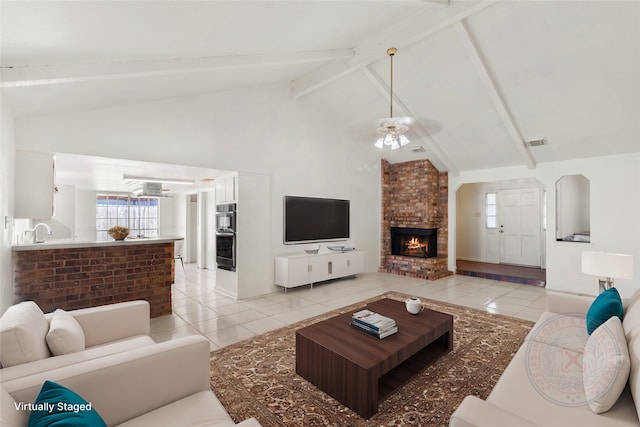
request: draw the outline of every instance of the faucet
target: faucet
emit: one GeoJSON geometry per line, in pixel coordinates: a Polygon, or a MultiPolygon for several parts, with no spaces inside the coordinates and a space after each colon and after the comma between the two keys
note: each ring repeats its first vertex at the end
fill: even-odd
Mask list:
{"type": "Polygon", "coordinates": [[[33,233],[33,242],[36,243],[42,243],[46,240],[44,238],[40,239],[38,237],[38,230],[40,226],[44,227],[47,231],[48,235],[53,235],[53,231],[51,229],[47,224],[43,223],[38,223],[31,229],[29,229],[25,230],[25,235],[28,231],[33,233]]]}

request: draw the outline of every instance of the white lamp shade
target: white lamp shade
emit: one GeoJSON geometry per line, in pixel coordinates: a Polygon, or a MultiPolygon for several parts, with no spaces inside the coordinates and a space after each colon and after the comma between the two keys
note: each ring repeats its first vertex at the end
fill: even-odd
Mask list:
{"type": "Polygon", "coordinates": [[[620,254],[600,252],[594,252],[586,251],[582,253],[582,272],[586,274],[602,277],[625,279],[632,279],[634,273],[633,256],[626,254],[620,254]]]}

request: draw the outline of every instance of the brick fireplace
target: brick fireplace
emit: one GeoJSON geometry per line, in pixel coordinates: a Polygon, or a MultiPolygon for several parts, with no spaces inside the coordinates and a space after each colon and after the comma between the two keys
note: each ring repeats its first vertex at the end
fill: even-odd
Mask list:
{"type": "Polygon", "coordinates": [[[385,272],[430,280],[434,280],[451,275],[448,268],[448,174],[437,170],[428,160],[421,160],[392,164],[382,159],[382,215],[381,272],[385,272]],[[395,235],[392,240],[392,227],[395,235]]]}
{"type": "Polygon", "coordinates": [[[437,257],[437,237],[438,229],[434,228],[430,229],[401,227],[391,227],[391,255],[406,256],[420,258],[428,258],[437,257]]]}

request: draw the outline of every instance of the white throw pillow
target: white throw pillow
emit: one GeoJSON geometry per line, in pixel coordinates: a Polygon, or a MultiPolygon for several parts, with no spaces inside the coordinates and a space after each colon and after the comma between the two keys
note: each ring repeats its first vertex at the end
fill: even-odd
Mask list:
{"type": "Polygon", "coordinates": [[[629,300],[624,312],[623,323],[622,321],[623,327],[628,344],[634,336],[640,334],[640,290],[637,290],[632,296],[629,300]]]}
{"type": "Polygon", "coordinates": [[[38,360],[46,358],[50,356],[46,341],[46,336],[49,325],[42,311],[34,301],[25,301],[8,308],[0,319],[0,360],[3,367],[8,367],[38,360]]]}
{"type": "Polygon", "coordinates": [[[80,325],[74,317],[69,313],[61,309],[57,309],[53,314],[50,323],[49,331],[46,338],[51,353],[55,356],[67,354],[85,350],[85,335],[80,325]]]}
{"type": "MultiPolygon", "coordinates": [[[[631,361],[631,368],[628,382],[634,401],[639,401],[640,397],[640,337],[637,336],[628,343],[628,349],[631,361]]],[[[636,405],[636,410],[640,419],[640,405],[636,405]]]]}
{"type": "Polygon", "coordinates": [[[593,332],[587,341],[583,357],[583,379],[586,399],[592,411],[598,414],[606,412],[615,404],[625,387],[629,377],[630,367],[630,359],[625,336],[621,321],[617,316],[613,316],[593,332]]]}

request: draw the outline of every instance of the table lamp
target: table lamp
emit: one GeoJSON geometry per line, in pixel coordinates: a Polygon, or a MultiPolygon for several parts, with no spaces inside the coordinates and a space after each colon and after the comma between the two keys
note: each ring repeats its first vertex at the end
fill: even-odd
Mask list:
{"type": "Polygon", "coordinates": [[[599,252],[586,251],[582,253],[582,273],[607,278],[605,279],[599,279],[599,292],[601,293],[605,290],[613,287],[613,278],[628,279],[633,278],[633,255],[599,252]]]}

